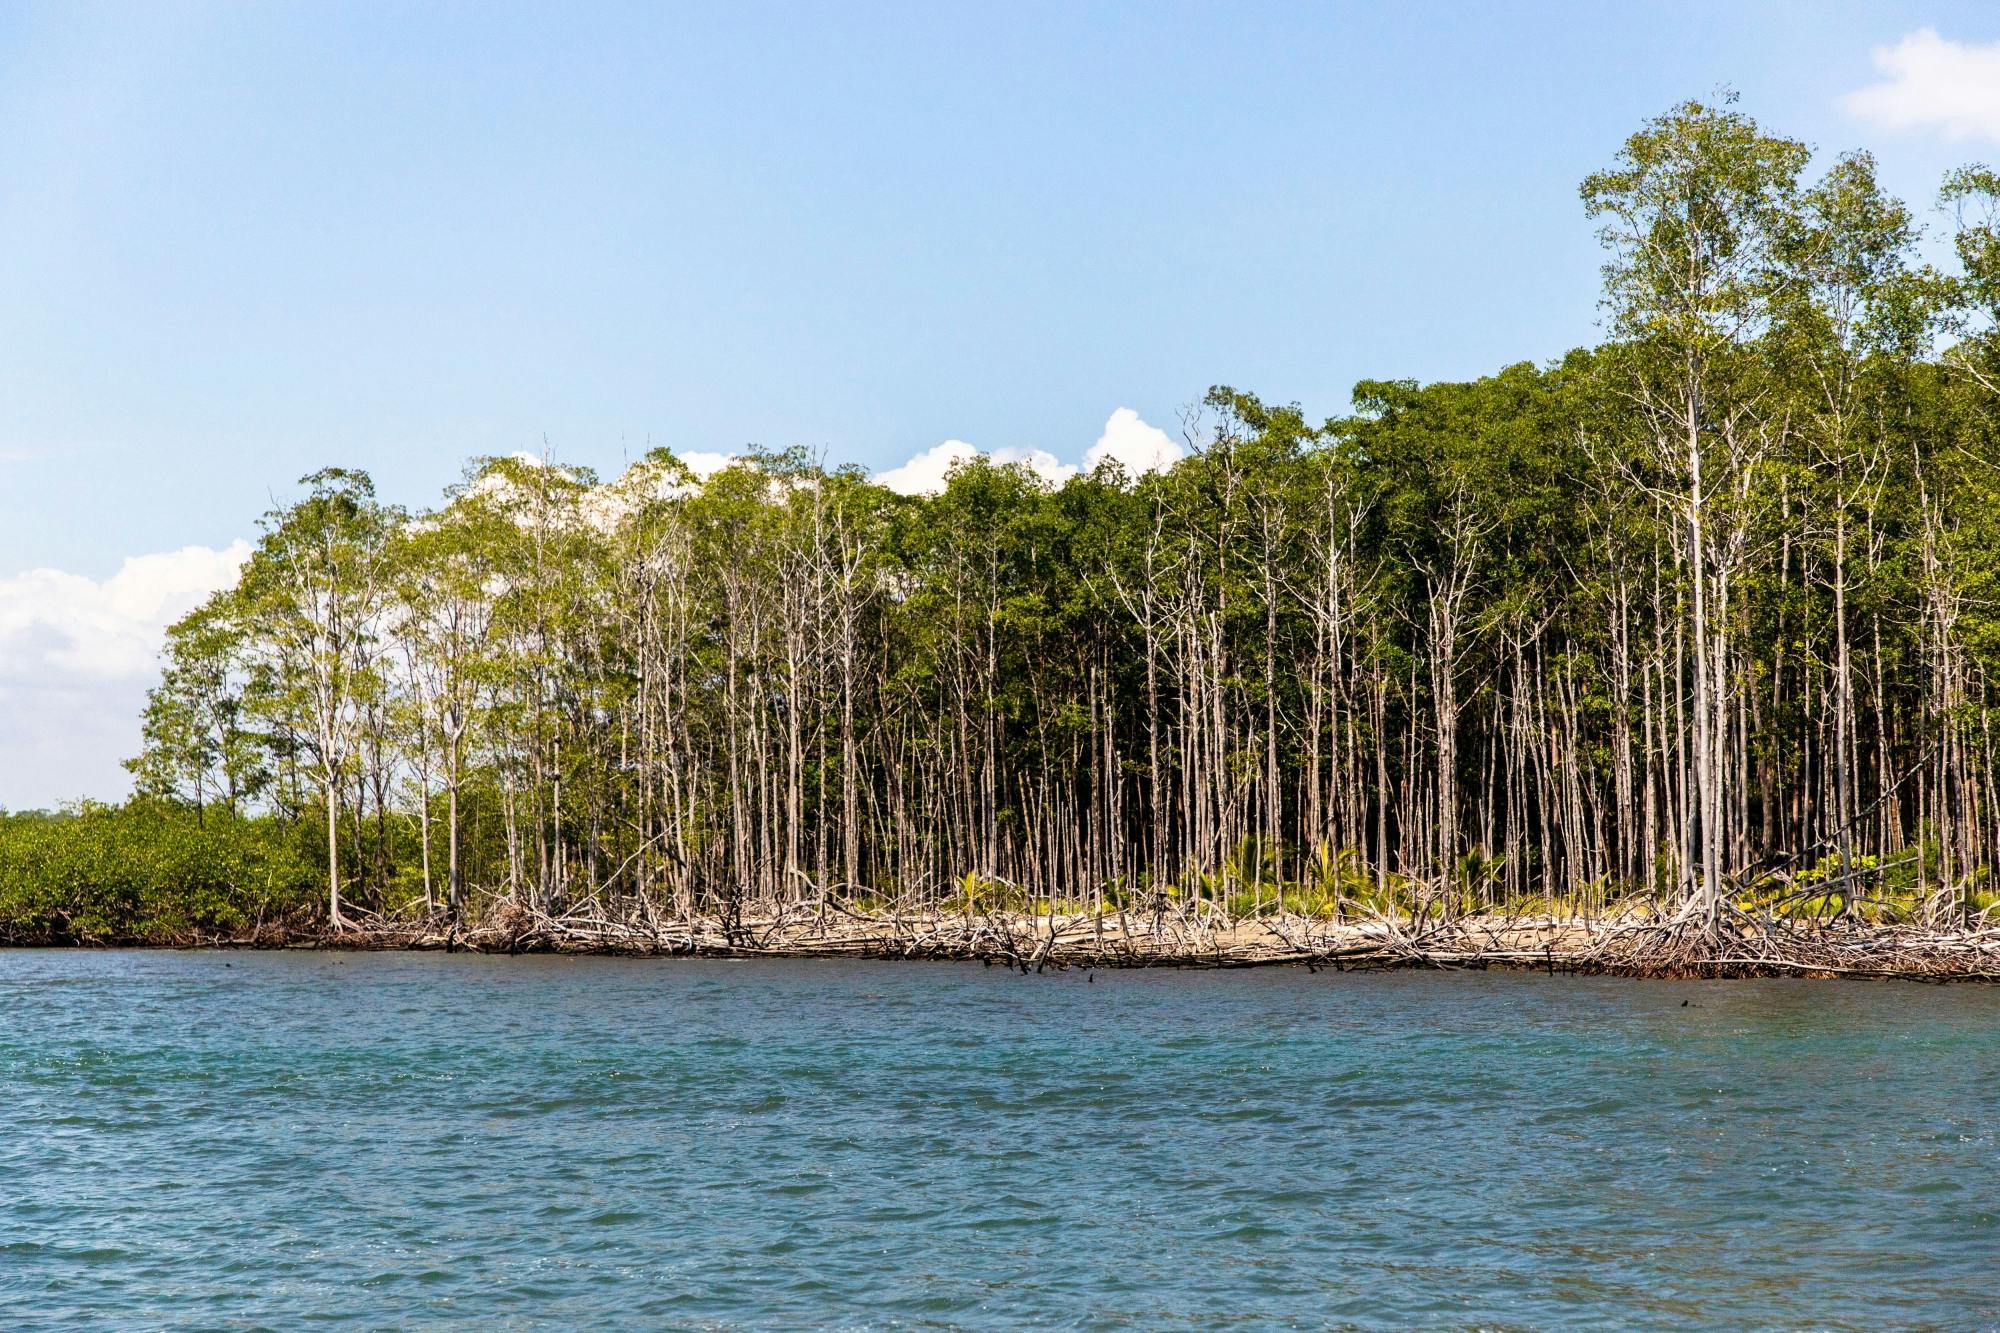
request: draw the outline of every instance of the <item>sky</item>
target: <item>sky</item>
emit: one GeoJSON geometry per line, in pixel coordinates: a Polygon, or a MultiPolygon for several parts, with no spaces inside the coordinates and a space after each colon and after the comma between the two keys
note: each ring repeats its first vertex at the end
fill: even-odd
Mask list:
{"type": "Polygon", "coordinates": [[[1822,151],[1872,150],[1888,186],[1925,211],[1947,167],[2000,157],[2000,7],[1987,3],[1362,4],[864,5],[92,3],[0,1],[0,808],[119,796],[164,626],[234,575],[262,514],[323,465],[368,469],[385,498],[422,508],[476,456],[527,451],[612,474],[654,445],[699,455],[798,444],[920,490],[974,449],[1026,462],[1054,480],[1107,454],[1148,466],[1174,456],[1183,410],[1219,382],[1335,416],[1359,378],[1464,379],[1596,341],[1598,250],[1576,189],[1644,119],[1727,85],[1760,122],[1822,151]]]}

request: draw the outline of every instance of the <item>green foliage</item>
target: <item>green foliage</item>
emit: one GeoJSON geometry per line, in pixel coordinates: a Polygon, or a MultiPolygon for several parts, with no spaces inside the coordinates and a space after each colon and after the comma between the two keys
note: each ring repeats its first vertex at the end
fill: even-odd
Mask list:
{"type": "Polygon", "coordinates": [[[262,919],[277,919],[311,901],[323,870],[301,851],[298,831],[270,817],[250,818],[155,801],[137,800],[122,806],[87,805],[57,814],[0,814],[0,943],[171,943],[231,935],[262,919]]]}

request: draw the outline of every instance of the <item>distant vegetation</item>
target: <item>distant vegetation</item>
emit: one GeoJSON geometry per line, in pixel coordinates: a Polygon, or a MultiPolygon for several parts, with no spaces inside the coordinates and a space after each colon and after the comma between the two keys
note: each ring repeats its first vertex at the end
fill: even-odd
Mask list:
{"type": "Polygon", "coordinates": [[[46,943],[172,941],[237,936],[266,922],[275,927],[323,906],[326,867],[302,832],[278,817],[236,815],[223,808],[200,812],[181,803],[135,799],[117,807],[91,805],[60,814],[0,814],[0,943],[46,943]]]}
{"type": "Polygon", "coordinates": [[[1914,219],[1855,154],[1808,178],[1808,151],[1725,106],[1684,105],[1642,128],[1581,193],[1606,242],[1607,343],[1470,383],[1363,382],[1351,415],[1323,423],[1226,387],[1209,393],[1189,457],[1167,472],[1129,478],[1110,466],[1052,489],[1019,465],[966,464],[937,497],[902,497],[798,451],[751,453],[702,482],[662,450],[614,481],[527,459],[482,460],[438,508],[414,515],[380,502],[363,474],[330,469],[267,523],[241,581],[173,628],[126,807],[0,821],[0,918],[13,938],[189,938],[292,912],[478,917],[500,902],[637,917],[722,917],[831,896],[858,906],[1111,907],[1207,899],[1231,912],[1461,912],[1545,902],[1594,908],[1644,899],[1703,931],[1734,910],[1958,921],[1990,904],[2000,837],[1994,730],[2000,667],[2000,174],[1971,167],[1945,183],[1952,271],[1920,265],[1914,219]]]}

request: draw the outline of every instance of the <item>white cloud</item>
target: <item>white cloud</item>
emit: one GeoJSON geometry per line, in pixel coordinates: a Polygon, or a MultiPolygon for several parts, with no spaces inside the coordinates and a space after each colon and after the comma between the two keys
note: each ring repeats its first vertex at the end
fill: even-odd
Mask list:
{"type": "Polygon", "coordinates": [[[677,458],[688,467],[698,480],[705,480],[736,462],[734,457],[724,453],[705,451],[691,451],[676,454],[677,458]]]}
{"type": "MultiPolygon", "coordinates": [[[[1164,432],[1144,421],[1134,409],[1119,407],[1110,415],[1097,442],[1084,453],[1082,466],[1065,462],[1046,449],[1005,447],[989,455],[997,465],[1023,464],[1049,486],[1060,486],[1081,471],[1094,470],[1103,460],[1117,460],[1131,477],[1169,468],[1185,455],[1185,449],[1164,432]]],[[[874,482],[904,495],[935,495],[944,490],[951,468],[982,456],[982,451],[961,439],[949,439],[915,455],[903,465],[875,474],[874,482]]]]}
{"type": "Polygon", "coordinates": [[[1168,469],[1185,455],[1185,449],[1160,429],[1145,422],[1134,409],[1119,407],[1110,415],[1098,440],[1084,455],[1084,467],[1093,470],[1106,460],[1117,460],[1129,476],[1136,477],[1145,473],[1168,469]]]}
{"type": "Polygon", "coordinates": [[[873,480],[878,484],[903,495],[936,494],[944,489],[947,476],[953,466],[979,456],[979,450],[962,440],[950,439],[917,454],[901,466],[876,474],[873,480]]]}
{"type": "Polygon", "coordinates": [[[693,484],[683,481],[665,465],[645,459],[633,464],[614,481],[596,486],[580,500],[584,521],[601,531],[609,532],[649,502],[693,494],[711,477],[735,461],[731,456],[713,452],[693,452],[674,455],[694,477],[693,484]]]}
{"type": "Polygon", "coordinates": [[[1950,139],[1990,139],[2000,143],[2000,42],[1977,44],[1947,40],[1929,27],[1909,33],[1893,46],[1876,48],[1872,59],[1886,79],[1848,94],[1843,100],[1848,113],[1889,130],[1934,129],[1950,139]]]}
{"type": "Polygon", "coordinates": [[[1044,481],[1053,486],[1060,486],[1080,470],[1075,466],[1061,462],[1054,454],[1039,448],[1010,448],[996,450],[992,458],[999,464],[1023,464],[1044,481]]]}
{"type": "Polygon", "coordinates": [[[198,546],[128,558],[114,575],[102,581],[56,570],[38,569],[0,579],[0,807],[29,808],[81,796],[116,798],[127,786],[119,762],[136,751],[145,692],[159,674],[157,657],[167,625],[234,580],[251,547],[240,540],[221,550],[198,546]]]}
{"type": "MultiPolygon", "coordinates": [[[[876,474],[873,480],[878,484],[904,495],[936,494],[944,490],[951,468],[982,456],[982,451],[962,440],[950,439],[919,453],[901,466],[876,474]]],[[[1059,486],[1080,471],[1076,466],[1064,463],[1049,451],[1037,448],[1004,447],[990,454],[992,462],[1002,465],[1023,465],[1050,486],[1059,486]]]]}

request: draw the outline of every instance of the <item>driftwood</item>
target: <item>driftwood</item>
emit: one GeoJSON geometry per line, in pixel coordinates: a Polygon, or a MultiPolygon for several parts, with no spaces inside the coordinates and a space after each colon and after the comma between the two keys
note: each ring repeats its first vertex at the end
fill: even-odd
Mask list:
{"type": "Polygon", "coordinates": [[[617,915],[589,902],[557,915],[502,901],[474,923],[358,916],[346,930],[268,923],[243,936],[190,942],[214,945],[763,958],[968,959],[1034,973],[1063,968],[1300,966],[1310,969],[1505,968],[1635,976],[1736,977],[1792,975],[2000,981],[2000,927],[1978,924],[1957,928],[1758,918],[1732,910],[1714,923],[1636,912],[1600,919],[1493,914],[1426,920],[1371,913],[1344,920],[1278,913],[1232,920],[1210,903],[1155,905],[1153,909],[1030,913],[964,909],[864,910],[831,897],[765,913],[666,919],[640,909],[617,915]]]}

